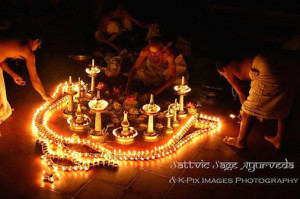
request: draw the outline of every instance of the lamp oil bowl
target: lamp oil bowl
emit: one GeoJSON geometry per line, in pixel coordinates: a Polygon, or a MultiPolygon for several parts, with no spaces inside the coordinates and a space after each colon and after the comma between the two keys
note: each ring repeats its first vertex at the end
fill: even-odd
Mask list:
{"type": "Polygon", "coordinates": [[[158,105],[154,104],[154,97],[152,93],[150,97],[150,102],[142,107],[142,109],[147,116],[148,114],[148,121],[147,132],[144,133],[144,140],[149,142],[153,142],[157,140],[158,139],[158,135],[156,131],[155,133],[154,126],[154,115],[155,115],[160,111],[160,107],[158,105]]]}
{"type": "Polygon", "coordinates": [[[177,117],[177,113],[179,109],[180,111],[180,106],[177,101],[177,99],[175,99],[175,102],[170,105],[171,111],[173,115],[173,127],[177,127],[179,126],[179,122],[177,117]]]}
{"type": "Polygon", "coordinates": [[[172,117],[173,119],[173,114],[171,110],[171,106],[169,104],[168,108],[169,109],[164,112],[165,116],[167,119],[167,120],[166,134],[172,134],[173,132],[173,128],[171,122],[172,117]]]}
{"type": "Polygon", "coordinates": [[[86,72],[89,76],[90,78],[91,76],[91,82],[90,91],[89,89],[88,93],[90,97],[94,97],[95,95],[95,80],[96,76],[100,73],[100,70],[98,66],[95,66],[95,63],[93,58],[92,63],[92,64],[90,68],[86,68],[86,72]]]}
{"type": "MultiPolygon", "coordinates": [[[[81,139],[75,132],[71,137],[61,134],[62,129],[55,127],[58,130],[52,129],[48,126],[49,122],[57,119],[57,117],[51,118],[59,110],[63,109],[68,97],[60,94],[65,90],[65,84],[60,83],[51,97],[56,100],[52,103],[46,103],[37,109],[32,118],[32,132],[37,139],[36,143],[41,146],[42,155],[41,160],[45,166],[51,167],[51,172],[44,173],[42,180],[47,182],[51,182],[55,181],[55,174],[56,170],[65,171],[76,171],[83,172],[99,166],[111,167],[116,168],[119,161],[149,161],[163,158],[175,153],[180,149],[198,137],[205,134],[212,134],[218,131],[221,127],[221,123],[219,118],[214,117],[201,114],[196,115],[188,114],[187,118],[181,121],[179,126],[174,131],[173,135],[169,135],[166,142],[148,143],[149,148],[145,150],[139,147],[140,142],[136,142],[133,146],[134,150],[128,150],[132,146],[116,146],[114,142],[111,146],[109,142],[102,144],[97,140],[87,139],[81,139]],[[94,152],[89,152],[77,150],[77,146],[83,149],[87,147],[91,148],[94,152]],[[191,128],[197,121],[201,125],[199,129],[191,128]],[[67,161],[73,164],[66,167],[65,163],[67,161]],[[76,144],[76,150],[72,147],[76,144]]],[[[79,95],[79,101],[76,114],[68,120],[74,127],[77,123],[84,127],[89,128],[89,120],[81,112],[81,95],[79,95]]],[[[124,115],[124,119],[119,132],[128,138],[135,136],[134,129],[131,128],[127,116],[124,115]]],[[[108,103],[101,101],[99,94],[97,99],[91,101],[91,108],[100,112],[106,108],[108,103]]],[[[143,112],[153,116],[161,109],[153,103],[153,95],[149,104],[145,105],[143,112]]],[[[158,137],[150,131],[153,129],[153,119],[149,118],[148,133],[144,136],[151,141],[158,137]],[[150,122],[152,120],[152,127],[150,122]]],[[[91,135],[97,138],[99,135],[107,135],[107,129],[115,125],[109,123],[101,132],[101,125],[99,129],[99,119],[97,127],[99,131],[91,135]]],[[[176,100],[168,110],[168,116],[175,115],[173,111],[179,109],[179,105],[176,100]]],[[[75,88],[78,84],[73,84],[75,88]]],[[[159,114],[163,117],[167,115],[159,114]]],[[[123,142],[129,141],[121,139],[123,142]]],[[[50,122],[54,124],[57,122],[50,122]]],[[[106,138],[104,136],[99,138],[106,138]]]]}
{"type": "Polygon", "coordinates": [[[63,94],[68,96],[67,108],[63,110],[63,115],[65,119],[66,117],[66,119],[70,117],[74,116],[74,103],[73,96],[77,93],[72,83],[72,78],[73,77],[69,76],[69,81],[66,86],[63,90],[63,94]]]}
{"type": "MultiPolygon", "coordinates": [[[[82,113],[81,104],[81,94],[79,91],[78,103],[77,110],[74,116],[68,118],[67,122],[69,123],[70,127],[71,130],[76,131],[82,132],[88,130],[91,123],[91,119],[86,115],[82,113]]],[[[78,89],[80,92],[81,88],[80,79],[79,77],[78,85],[78,89]]]]}
{"type": "Polygon", "coordinates": [[[95,113],[95,129],[91,129],[89,133],[89,134],[92,139],[96,139],[102,142],[104,142],[107,138],[107,132],[102,129],[102,120],[101,113],[106,110],[108,106],[108,102],[100,99],[100,91],[98,91],[97,94],[97,98],[94,99],[89,102],[90,111],[95,113]]]}
{"type": "Polygon", "coordinates": [[[114,135],[117,142],[117,143],[126,145],[134,143],[135,139],[135,138],[138,134],[136,130],[132,127],[131,127],[129,122],[128,119],[128,112],[126,111],[124,111],[124,117],[122,122],[121,123],[121,127],[117,128],[113,130],[113,135],[114,135]]]}
{"type": "Polygon", "coordinates": [[[181,85],[176,85],[174,88],[174,89],[177,93],[179,95],[179,99],[180,109],[178,115],[181,118],[186,117],[187,113],[187,111],[184,107],[184,96],[191,91],[191,88],[185,83],[185,79],[183,75],[182,77],[182,80],[181,85]]]}

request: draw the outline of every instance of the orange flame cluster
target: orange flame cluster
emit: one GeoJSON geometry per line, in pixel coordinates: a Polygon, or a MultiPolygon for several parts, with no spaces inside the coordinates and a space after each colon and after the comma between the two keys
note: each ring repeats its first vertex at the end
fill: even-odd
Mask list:
{"type": "MultiPolygon", "coordinates": [[[[56,170],[71,171],[84,170],[88,170],[96,166],[103,166],[105,165],[113,167],[118,167],[119,161],[136,160],[144,161],[147,160],[152,160],[162,158],[175,152],[194,138],[204,133],[211,132],[216,132],[221,124],[219,118],[201,115],[202,119],[206,121],[203,128],[187,135],[186,134],[187,132],[196,120],[196,117],[192,115],[187,119],[186,123],[181,125],[179,129],[166,144],[147,150],[131,151],[123,151],[120,149],[116,149],[112,150],[92,140],[86,139],[82,139],[78,137],[69,137],[63,136],[54,131],[47,126],[47,123],[53,113],[65,107],[67,102],[67,96],[62,96],[62,89],[64,84],[57,85],[57,87],[52,97],[56,100],[52,103],[47,102],[37,109],[32,120],[32,130],[37,136],[37,142],[41,145],[43,154],[41,159],[49,166],[56,170]],[[98,153],[87,153],[75,151],[67,146],[71,144],[75,144],[89,147],[98,153]],[[71,166],[62,165],[55,161],[57,159],[65,159],[73,163],[71,166]]],[[[137,99],[134,95],[135,98],[131,97],[128,99],[137,99]]]]}

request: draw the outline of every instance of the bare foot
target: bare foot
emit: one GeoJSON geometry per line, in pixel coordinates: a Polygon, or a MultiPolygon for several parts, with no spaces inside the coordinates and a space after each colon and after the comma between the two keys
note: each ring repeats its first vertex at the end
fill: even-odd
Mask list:
{"type": "Polygon", "coordinates": [[[273,145],[277,150],[281,149],[281,142],[277,139],[276,138],[276,137],[269,136],[265,136],[264,139],[272,144],[273,144],[273,145]]]}
{"type": "Polygon", "coordinates": [[[232,146],[239,149],[244,149],[247,147],[243,144],[239,143],[238,142],[236,137],[225,137],[223,140],[224,143],[230,146],[232,146]]]}

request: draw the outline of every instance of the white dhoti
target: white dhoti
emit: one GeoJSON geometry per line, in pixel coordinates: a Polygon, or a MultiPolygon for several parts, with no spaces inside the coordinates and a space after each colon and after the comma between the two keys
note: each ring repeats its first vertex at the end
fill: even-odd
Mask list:
{"type": "Polygon", "coordinates": [[[4,122],[12,113],[12,110],[10,104],[9,104],[7,99],[6,92],[5,84],[3,74],[3,70],[0,66],[0,124],[4,122]]]}
{"type": "Polygon", "coordinates": [[[249,93],[249,95],[242,105],[242,110],[248,114],[256,117],[260,120],[265,119],[281,119],[286,117],[289,113],[292,107],[295,98],[296,90],[296,86],[290,75],[286,75],[287,73],[287,66],[282,66],[281,63],[275,63],[271,61],[260,55],[258,55],[253,62],[252,68],[249,74],[251,79],[251,83],[249,93]]]}
{"type": "MultiPolygon", "coordinates": [[[[147,58],[142,65],[142,66],[137,72],[135,78],[142,81],[146,84],[158,85],[165,81],[169,79],[170,75],[169,69],[166,63],[159,66],[154,63],[153,63],[151,59],[147,58]]],[[[187,65],[182,55],[180,54],[175,58],[176,76],[176,80],[173,84],[180,84],[182,76],[186,76],[187,78],[188,73],[187,69],[187,65]]]]}

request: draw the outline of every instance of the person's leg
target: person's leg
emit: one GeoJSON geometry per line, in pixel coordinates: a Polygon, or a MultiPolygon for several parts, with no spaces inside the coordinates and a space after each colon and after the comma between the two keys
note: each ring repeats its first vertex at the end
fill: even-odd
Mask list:
{"type": "Polygon", "coordinates": [[[278,129],[276,135],[274,137],[270,136],[265,136],[265,139],[271,143],[273,144],[276,149],[280,149],[282,145],[283,135],[283,134],[285,127],[285,123],[286,123],[285,119],[279,119],[278,122],[278,129]]]}
{"type": "Polygon", "coordinates": [[[250,115],[242,111],[241,110],[241,114],[242,118],[239,133],[238,137],[225,137],[223,141],[227,144],[231,146],[233,146],[240,149],[244,149],[246,147],[247,143],[247,139],[254,120],[254,118],[250,115]]]}

